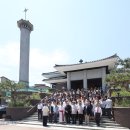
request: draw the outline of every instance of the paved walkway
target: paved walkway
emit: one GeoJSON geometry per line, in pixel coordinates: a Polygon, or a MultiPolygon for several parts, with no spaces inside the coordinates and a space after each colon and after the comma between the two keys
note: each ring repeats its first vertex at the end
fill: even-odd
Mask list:
{"type": "Polygon", "coordinates": [[[74,130],[78,129],[83,130],[130,130],[130,129],[129,129],[125,127],[120,126],[120,125],[113,121],[108,120],[107,118],[103,118],[102,122],[100,127],[97,127],[95,123],[96,122],[90,122],[90,124],[88,125],[84,125],[86,124],[81,125],[75,124],[77,125],[62,124],[56,123],[58,124],[52,123],[48,123],[48,127],[44,127],[42,126],[42,122],[37,120],[37,115],[36,113],[30,117],[24,119],[20,121],[5,121],[4,119],[0,119],[0,130],[74,130]]]}
{"type": "Polygon", "coordinates": [[[10,124],[6,125],[0,125],[0,130],[74,130],[78,129],[83,130],[130,130],[128,129],[121,128],[119,129],[113,128],[115,129],[111,128],[103,128],[99,127],[89,128],[90,127],[83,128],[85,127],[80,128],[76,127],[78,128],[71,128],[70,126],[70,128],[63,126],[65,127],[55,127],[50,125],[47,127],[40,126],[34,125],[27,125],[23,124],[25,125],[21,124],[10,124]]]}
{"type": "Polygon", "coordinates": [[[102,127],[98,127],[94,126],[94,127],[89,126],[77,125],[73,126],[75,125],[70,125],[54,124],[49,124],[48,122],[48,127],[44,127],[43,128],[42,123],[38,124],[35,124],[33,121],[30,125],[29,123],[27,124],[22,124],[19,122],[3,121],[1,122],[0,120],[0,130],[74,130],[78,129],[83,130],[130,130],[130,129],[122,127],[118,127],[112,128],[114,127],[110,128],[112,127],[108,128],[102,127]]]}
{"type": "MultiPolygon", "coordinates": [[[[59,130],[71,130],[75,129],[88,130],[129,130],[128,128],[124,127],[123,127],[119,124],[118,124],[114,121],[111,120],[106,117],[102,117],[100,128],[99,126],[98,128],[95,122],[96,121],[90,121],[89,125],[84,125],[86,124],[80,125],[78,125],[78,121],[76,125],[70,124],[71,125],[67,124],[52,123],[48,123],[49,127],[49,129],[57,130],[61,129],[59,130]]],[[[36,118],[38,118],[37,116],[37,112],[35,113],[29,117],[26,118],[20,121],[19,120],[19,125],[33,126],[42,127],[43,129],[42,122],[43,121],[40,121],[36,118]]]]}
{"type": "Polygon", "coordinates": [[[0,130],[48,130],[48,128],[42,128],[44,127],[40,128],[36,127],[24,126],[10,125],[0,125],[0,130]]]}

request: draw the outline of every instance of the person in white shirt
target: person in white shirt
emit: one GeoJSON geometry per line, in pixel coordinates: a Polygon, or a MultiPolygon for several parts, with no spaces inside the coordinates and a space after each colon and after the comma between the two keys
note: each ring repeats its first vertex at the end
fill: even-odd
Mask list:
{"type": "Polygon", "coordinates": [[[77,110],[77,106],[76,106],[74,101],[73,101],[71,106],[72,110],[71,117],[72,115],[72,124],[76,124],[76,120],[77,110]]]}
{"type": "Polygon", "coordinates": [[[39,102],[37,106],[38,116],[38,120],[41,119],[42,119],[42,110],[43,106],[42,102],[39,102]]]}
{"type": "Polygon", "coordinates": [[[54,109],[54,113],[53,120],[54,118],[54,123],[57,123],[58,118],[59,108],[56,101],[55,103],[54,101],[53,111],[54,109]]]}
{"type": "Polygon", "coordinates": [[[63,123],[64,121],[64,115],[65,111],[62,101],[59,107],[59,123],[63,123]]]}
{"type": "Polygon", "coordinates": [[[46,103],[45,103],[42,109],[43,117],[43,126],[47,126],[47,122],[49,111],[49,109],[46,103]]]}
{"type": "Polygon", "coordinates": [[[106,115],[106,99],[104,98],[102,98],[101,102],[102,114],[103,116],[106,115]]]}
{"type": "Polygon", "coordinates": [[[99,103],[98,105],[97,103],[97,105],[94,110],[94,115],[97,126],[100,126],[100,121],[102,114],[102,110],[99,103]]]}
{"type": "Polygon", "coordinates": [[[81,102],[80,100],[79,105],[77,108],[78,112],[79,124],[83,124],[83,109],[84,109],[81,102]]]}
{"type": "Polygon", "coordinates": [[[112,115],[111,113],[112,111],[112,101],[110,97],[108,97],[106,101],[106,112],[109,119],[111,119],[112,115]]]}

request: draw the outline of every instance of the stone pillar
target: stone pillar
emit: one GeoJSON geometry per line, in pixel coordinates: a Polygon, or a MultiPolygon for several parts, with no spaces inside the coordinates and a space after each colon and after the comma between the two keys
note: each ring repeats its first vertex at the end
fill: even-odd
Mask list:
{"type": "Polygon", "coordinates": [[[84,76],[83,83],[83,87],[86,91],[87,89],[87,70],[84,70],[83,72],[84,76]]]}
{"type": "Polygon", "coordinates": [[[20,60],[19,75],[19,82],[22,82],[26,84],[26,86],[29,86],[29,58],[30,42],[30,34],[32,30],[33,32],[33,25],[28,21],[22,19],[18,21],[17,24],[20,29],[21,34],[20,37],[20,60]]]}
{"type": "Polygon", "coordinates": [[[67,72],[67,89],[70,90],[71,89],[71,85],[70,76],[70,72],[67,72]]]}

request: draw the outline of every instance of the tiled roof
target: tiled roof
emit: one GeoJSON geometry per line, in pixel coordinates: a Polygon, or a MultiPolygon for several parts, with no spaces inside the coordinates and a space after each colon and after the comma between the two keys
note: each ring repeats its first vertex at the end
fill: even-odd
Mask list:
{"type": "Polygon", "coordinates": [[[61,74],[57,71],[52,72],[42,73],[42,75],[46,75],[55,74],[61,74]]]}
{"type": "Polygon", "coordinates": [[[61,65],[57,65],[56,63],[54,67],[60,67],[67,66],[71,66],[76,65],[89,63],[96,62],[100,61],[107,60],[114,58],[120,58],[116,55],[118,54],[114,54],[114,55],[108,57],[98,60],[86,62],[82,63],[73,64],[61,65]]]}
{"type": "MultiPolygon", "coordinates": [[[[48,79],[50,80],[54,79],[52,80],[61,79],[66,79],[66,77],[64,76],[61,76],[57,77],[53,77],[48,79]]],[[[49,80],[47,79],[43,79],[43,81],[49,80]]]]}

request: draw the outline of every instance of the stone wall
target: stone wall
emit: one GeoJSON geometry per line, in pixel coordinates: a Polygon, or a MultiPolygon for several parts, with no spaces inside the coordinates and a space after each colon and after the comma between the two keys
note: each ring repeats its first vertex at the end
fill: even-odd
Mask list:
{"type": "Polygon", "coordinates": [[[130,128],[130,108],[119,107],[115,107],[117,108],[114,108],[114,115],[115,121],[125,127],[126,127],[130,128]]]}
{"type": "Polygon", "coordinates": [[[36,105],[35,107],[10,107],[6,108],[6,115],[7,119],[14,120],[20,120],[26,117],[28,117],[28,116],[33,114],[37,109],[36,105]]]}

